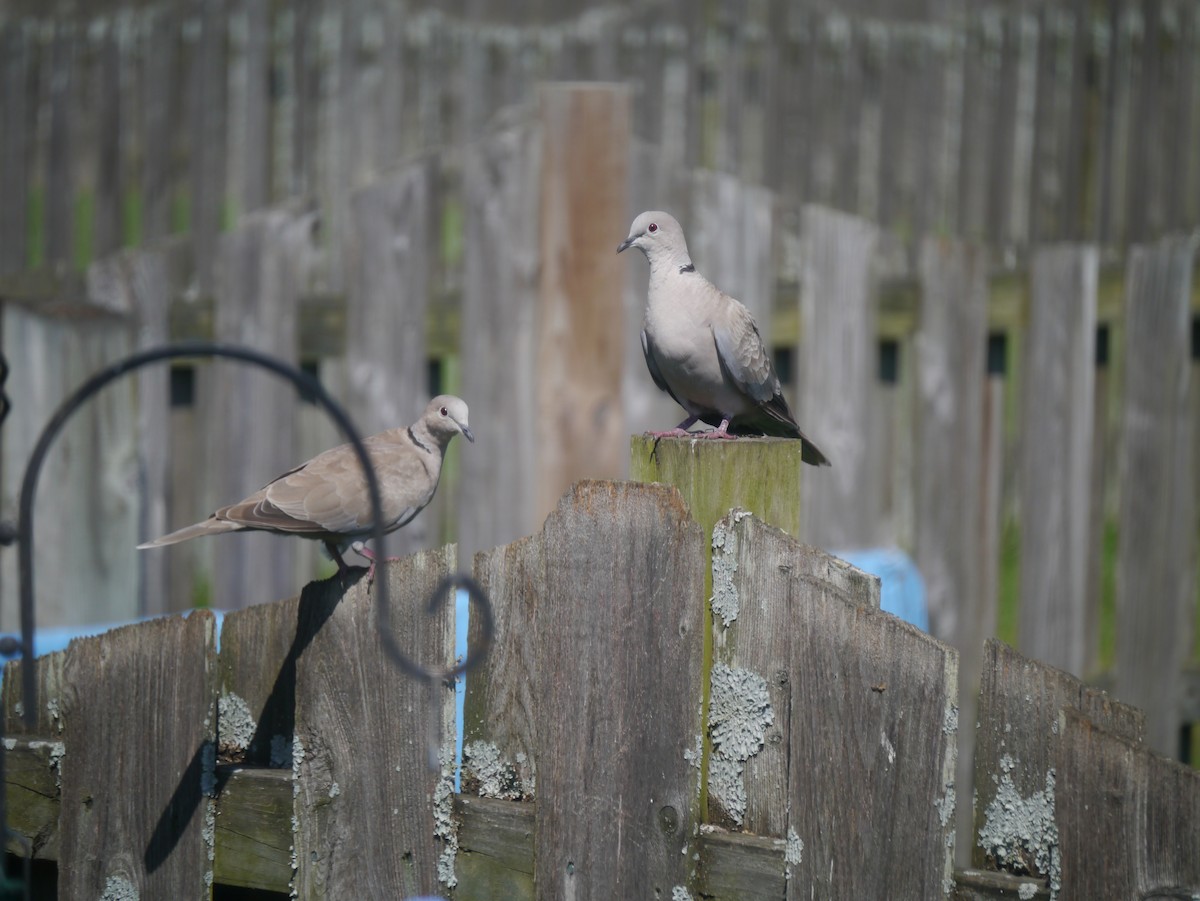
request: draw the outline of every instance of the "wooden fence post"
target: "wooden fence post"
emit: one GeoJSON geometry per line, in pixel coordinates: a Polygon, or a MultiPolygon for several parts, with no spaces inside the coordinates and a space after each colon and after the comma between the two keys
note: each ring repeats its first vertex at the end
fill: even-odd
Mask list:
{"type": "Polygon", "coordinates": [[[1023,653],[1081,677],[1090,654],[1084,643],[1087,637],[1085,613],[1091,531],[1091,454],[1093,437],[1095,329],[1099,256],[1096,247],[1061,245],[1035,251],[1032,262],[1029,322],[1025,335],[1021,448],[1020,645],[1023,653]]]}
{"type": "Polygon", "coordinates": [[[1132,248],[1126,280],[1125,359],[1117,585],[1117,651],[1115,693],[1124,700],[1147,710],[1149,744],[1159,753],[1175,756],[1178,746],[1180,672],[1189,647],[1195,595],[1195,530],[1190,411],[1189,305],[1197,238],[1165,238],[1154,245],[1132,248]]]}
{"type": "Polygon", "coordinates": [[[813,472],[802,485],[802,525],[799,535],[805,542],[822,547],[846,549],[874,545],[880,540],[882,498],[862,496],[861,485],[870,482],[865,470],[869,456],[866,448],[877,367],[877,348],[872,263],[879,234],[877,227],[858,217],[814,206],[805,206],[802,216],[802,262],[800,307],[803,327],[798,364],[799,382],[794,394],[794,413],[804,432],[825,452],[833,467],[813,472]]]}

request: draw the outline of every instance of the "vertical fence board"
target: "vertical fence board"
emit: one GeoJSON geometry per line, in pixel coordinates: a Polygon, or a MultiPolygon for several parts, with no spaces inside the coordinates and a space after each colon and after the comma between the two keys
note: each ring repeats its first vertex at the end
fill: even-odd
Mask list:
{"type": "MultiPolygon", "coordinates": [[[[219,340],[251,347],[294,364],[297,357],[296,327],[299,294],[304,288],[312,251],[312,217],[281,210],[268,210],[249,215],[239,227],[221,238],[216,276],[218,289],[214,331],[219,340]]],[[[209,432],[212,451],[205,465],[214,489],[213,505],[232,503],[299,463],[293,445],[296,392],[292,385],[256,367],[230,362],[218,362],[213,365],[211,394],[203,408],[206,423],[220,423],[209,432]]],[[[210,537],[217,554],[212,576],[214,604],[235,608],[288,596],[293,587],[295,554],[300,553],[296,540],[263,534],[231,535],[210,537]]]]}
{"type": "Polygon", "coordinates": [[[148,241],[164,237],[171,231],[171,214],[175,188],[174,153],[179,122],[182,118],[183,85],[178,72],[180,25],[176,8],[172,6],[149,12],[145,32],[141,73],[142,92],[139,118],[141,158],[140,184],[142,217],[142,239],[148,241]]]}
{"type": "Polygon", "coordinates": [[[540,166],[541,140],[537,128],[526,120],[507,124],[467,151],[464,166],[464,277],[461,326],[462,392],[472,405],[484,411],[496,430],[480,428],[477,433],[480,448],[489,452],[462,455],[462,469],[459,542],[464,554],[512,541],[536,528],[534,488],[537,456],[534,423],[537,418],[537,390],[530,362],[536,357],[535,324],[540,236],[537,182],[540,166]],[[491,499],[486,505],[476,500],[485,496],[491,499]]]}
{"type": "Polygon", "coordinates": [[[758,835],[784,837],[788,835],[790,791],[789,762],[793,694],[799,692],[791,665],[793,625],[813,592],[825,592],[853,605],[879,608],[880,581],[817,549],[804,545],[745,510],[735,510],[718,521],[713,531],[712,597],[715,665],[725,669],[715,676],[707,730],[713,745],[709,779],[709,817],[758,835]]]}
{"type": "Polygon", "coordinates": [[[1138,487],[1121,492],[1117,570],[1117,624],[1116,695],[1147,710],[1149,744],[1162,754],[1174,754],[1177,748],[1179,673],[1189,649],[1195,603],[1195,519],[1191,449],[1189,311],[1197,238],[1164,238],[1155,245],[1132,248],[1126,277],[1125,360],[1121,484],[1138,487]]]}
{"type": "Polygon", "coordinates": [[[1200,777],[1200,772],[1150,751],[1144,746],[1112,733],[1067,708],[1057,722],[1061,734],[1056,759],[1056,822],[1061,843],[1063,896],[1086,898],[1180,898],[1200,895],[1200,777]]]}
{"type": "Polygon", "coordinates": [[[51,40],[48,69],[45,73],[49,126],[48,143],[42,184],[45,200],[44,253],[46,262],[53,264],[72,263],[74,246],[74,210],[76,178],[72,155],[75,151],[74,131],[76,127],[72,109],[73,95],[78,88],[77,68],[81,41],[72,27],[65,25],[56,29],[51,40]]]}
{"type": "Polygon", "coordinates": [[[94,638],[76,639],[67,650],[64,675],[63,740],[71,750],[71,765],[63,767],[59,890],[63,897],[91,897],[101,890],[113,895],[205,899],[211,894],[210,827],[213,809],[215,746],[215,621],[211,614],[198,610],[186,618],[163,618],[119,629],[94,638]]]}
{"type": "Polygon", "coordinates": [[[237,186],[240,210],[244,212],[253,211],[267,205],[271,201],[272,141],[270,108],[271,75],[270,4],[259,2],[245,5],[245,40],[243,60],[243,139],[240,151],[241,184],[237,186]]]}
{"type": "Polygon", "coordinates": [[[223,208],[226,197],[226,145],[223,139],[227,125],[226,0],[195,0],[191,8],[195,17],[191,23],[197,32],[190,49],[188,80],[189,119],[188,123],[189,203],[190,214],[189,231],[193,241],[197,281],[202,294],[212,293],[215,283],[214,269],[223,208]]]}
{"type": "Polygon", "coordinates": [[[0,109],[4,109],[4,127],[0,132],[0,195],[6,199],[0,206],[0,275],[6,275],[25,268],[28,243],[28,222],[30,145],[36,110],[36,98],[31,96],[30,89],[35,83],[31,75],[34,42],[32,30],[10,21],[0,25],[0,52],[3,62],[0,66],[0,109]]]}
{"type": "Polygon", "coordinates": [[[987,640],[984,650],[975,754],[975,784],[974,819],[977,842],[971,849],[974,866],[1051,877],[1054,836],[1040,829],[1049,820],[1023,815],[1035,810],[1054,813],[1057,757],[1055,752],[1063,739],[1058,726],[1059,710],[1066,707],[1079,711],[1096,725],[1139,743],[1145,730],[1145,719],[1141,711],[1111,699],[1103,692],[1087,686],[1069,674],[1025,657],[995,639],[987,640]]]}
{"type": "Polygon", "coordinates": [[[539,899],[664,896],[687,883],[698,813],[699,770],[686,756],[698,746],[703,632],[703,536],[674,489],[626,483],[585,482],[574,486],[547,521],[543,534],[546,564],[545,587],[532,627],[538,644],[540,674],[556,674],[534,685],[538,757],[535,876],[539,899]],[[556,601],[568,596],[577,600],[569,606],[556,601]]]}
{"type": "Polygon", "coordinates": [[[857,217],[809,205],[803,209],[800,313],[804,324],[799,350],[799,377],[794,414],[802,429],[824,452],[833,465],[806,478],[802,487],[802,539],[825,548],[867,547],[877,541],[882,499],[860,496],[859,487],[866,479],[864,470],[869,457],[865,445],[870,430],[871,394],[877,369],[877,348],[872,266],[879,235],[877,227],[857,217]]]}
{"type": "Polygon", "coordinates": [[[1085,613],[1091,513],[1091,454],[1093,437],[1095,332],[1099,255],[1095,247],[1062,245],[1040,249],[1032,258],[1029,322],[1025,335],[1020,470],[1021,525],[1020,574],[1021,581],[1020,646],[1024,653],[1081,677],[1091,652],[1086,646],[1085,613]]]}
{"type": "Polygon", "coordinates": [[[787,839],[803,851],[791,863],[786,896],[793,901],[815,897],[940,897],[950,893],[954,822],[958,657],[954,650],[899,619],[847,599],[819,584],[795,580],[794,617],[789,625],[793,640],[787,664],[792,688],[788,761],[790,806],[787,839]],[[907,862],[902,868],[878,867],[877,861],[894,856],[907,862]]]}
{"type": "MultiPolygon", "coordinates": [[[[344,578],[310,585],[299,601],[296,636],[303,646],[296,663],[294,773],[295,895],[302,899],[334,897],[389,898],[435,893],[441,873],[452,873],[452,849],[437,839],[448,837],[453,759],[453,687],[439,680],[425,682],[408,677],[385,657],[379,637],[375,595],[364,576],[347,589],[344,578]],[[372,763],[363,766],[365,750],[372,763]]],[[[454,655],[454,608],[452,599],[430,614],[428,606],[436,586],[454,568],[455,548],[449,546],[381,566],[376,577],[388,579],[392,629],[407,657],[435,670],[452,666],[454,655]]]]}
{"type": "Polygon", "coordinates": [[[98,258],[110,254],[122,245],[122,207],[125,184],[122,155],[122,148],[130,112],[124,107],[125,97],[122,88],[122,73],[128,48],[120,28],[110,23],[105,32],[98,40],[97,78],[94,87],[94,120],[96,125],[97,167],[95,178],[91,244],[92,258],[98,258]]]}
{"type": "Polygon", "coordinates": [[[537,433],[539,477],[536,482],[536,517],[547,515],[567,486],[580,477],[615,477],[625,470],[623,439],[626,429],[621,404],[624,326],[621,305],[625,261],[613,253],[613,235],[618,240],[628,226],[624,190],[629,178],[630,100],[627,88],[609,85],[543,85],[539,96],[542,139],[540,187],[540,270],[534,365],[536,414],[527,425],[537,433]]]}

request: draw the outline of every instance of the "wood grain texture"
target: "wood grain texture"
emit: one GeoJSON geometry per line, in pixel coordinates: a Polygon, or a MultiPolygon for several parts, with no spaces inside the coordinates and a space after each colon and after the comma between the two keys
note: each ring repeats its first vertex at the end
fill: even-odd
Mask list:
{"type": "Polygon", "coordinates": [[[1200,774],[1197,770],[1157,754],[1148,747],[1104,729],[1085,716],[1066,708],[1058,722],[1061,734],[1057,749],[1056,819],[1061,840],[1063,897],[1190,898],[1200,892],[1200,774]]]}
{"type": "Polygon", "coordinates": [[[795,690],[793,663],[794,623],[812,592],[827,594],[849,604],[878,608],[880,600],[879,580],[818,549],[805,545],[740,509],[723,517],[713,529],[712,556],[713,661],[737,677],[727,682],[714,676],[707,731],[713,745],[709,776],[709,820],[731,824],[752,834],[785,838],[789,824],[792,698],[795,690]],[[728,685],[736,692],[722,698],[721,693],[728,685]]]}
{"type": "Polygon", "coordinates": [[[1160,753],[1173,755],[1177,752],[1180,681],[1177,676],[1187,655],[1192,636],[1196,594],[1195,505],[1190,399],[1189,303],[1198,239],[1194,237],[1166,238],[1153,245],[1133,247],[1126,274],[1125,364],[1121,443],[1121,482],[1138,488],[1121,492],[1118,516],[1116,695],[1147,711],[1147,742],[1160,753]]]}
{"type": "Polygon", "coordinates": [[[658,482],[676,486],[693,516],[707,535],[711,535],[713,526],[734,507],[745,509],[795,537],[800,533],[801,483],[812,469],[801,462],[799,441],[778,438],[739,438],[736,442],[674,438],[654,439],[646,435],[633,435],[630,444],[631,478],[644,482],[658,482]]]}
{"type": "Polygon", "coordinates": [[[532,626],[539,649],[539,679],[534,688],[538,743],[538,794],[535,873],[538,898],[601,899],[663,895],[689,882],[691,848],[698,817],[699,769],[684,757],[699,740],[703,626],[703,535],[674,489],[629,483],[585,482],[573,486],[544,526],[546,572],[543,598],[532,626]]]}
{"type": "MultiPolygon", "coordinates": [[[[294,771],[297,783],[294,804],[295,892],[300,899],[343,897],[393,897],[437,893],[442,843],[434,839],[439,817],[449,825],[449,789],[438,784],[447,777],[447,753],[452,762],[453,687],[442,684],[430,685],[407,677],[386,659],[379,639],[375,593],[361,577],[348,590],[336,580],[310,584],[300,598],[296,634],[310,636],[296,662],[294,771]],[[443,798],[444,809],[434,807],[437,796],[443,798]]],[[[431,615],[426,609],[434,588],[454,566],[455,550],[450,546],[382,565],[376,577],[388,579],[392,627],[405,654],[428,667],[449,667],[454,659],[454,606],[446,603],[431,615]]]]}
{"type": "Polygon", "coordinates": [[[950,891],[955,802],[955,756],[957,747],[958,656],[954,650],[908,624],[856,598],[849,600],[827,583],[796,579],[791,583],[789,605],[793,613],[787,667],[791,689],[788,743],[788,839],[804,844],[787,884],[787,897],[920,898],[942,897],[950,891]]]}
{"type": "Polygon", "coordinates": [[[1032,258],[1029,324],[1025,335],[1020,462],[1021,529],[1020,570],[1020,647],[1029,656],[1082,677],[1089,656],[1085,613],[1091,531],[1091,455],[1093,438],[1095,337],[1099,252],[1094,246],[1058,245],[1038,250],[1032,258]]]}
{"type": "Polygon", "coordinates": [[[13,23],[6,23],[0,30],[0,52],[4,61],[0,71],[0,108],[5,109],[5,127],[0,135],[0,195],[7,199],[0,207],[0,273],[5,275],[25,269],[29,234],[27,219],[29,186],[27,143],[29,132],[33,129],[37,105],[33,89],[32,62],[35,56],[32,27],[21,27],[13,23]]]}
{"type": "Polygon", "coordinates": [[[503,442],[492,441],[484,428],[478,432],[479,446],[495,447],[492,453],[463,454],[458,539],[465,560],[479,551],[510,542],[537,529],[534,486],[537,476],[536,430],[528,426],[537,418],[537,384],[529,362],[536,358],[534,321],[539,280],[539,207],[537,185],[542,144],[534,122],[524,116],[498,123],[487,138],[468,148],[463,166],[464,220],[464,271],[461,332],[462,392],[472,406],[487,411],[488,422],[510,424],[503,442]]]}
{"type": "MultiPolygon", "coordinates": [[[[313,638],[315,621],[310,618],[305,629],[300,629],[300,598],[260,604],[227,613],[223,621],[219,662],[219,682],[221,713],[218,749],[220,762],[291,769],[295,716],[295,686],[297,662],[313,638]]],[[[318,583],[330,591],[345,590],[358,576],[352,574],[344,578],[335,577],[327,583],[318,583]]]]}
{"type": "Polygon", "coordinates": [[[820,447],[833,465],[805,477],[802,489],[802,526],[796,537],[825,548],[851,548],[875,545],[878,541],[883,499],[877,496],[865,497],[859,491],[866,478],[868,422],[877,360],[873,260],[879,237],[878,228],[865,220],[821,207],[805,206],[802,215],[802,259],[800,312],[805,328],[797,351],[799,382],[793,393],[793,413],[803,432],[820,447]]]}
{"type": "Polygon", "coordinates": [[[208,898],[207,873],[211,873],[211,829],[216,729],[216,678],[215,619],[207,611],[195,611],[186,618],[170,617],[124,627],[93,638],[75,639],[67,649],[64,672],[63,735],[70,759],[62,767],[59,888],[63,897],[93,897],[97,891],[125,887],[143,897],[208,898]]]}
{"type": "Polygon", "coordinates": [[[1031,873],[1044,878],[1051,874],[1044,868],[1038,868],[1034,857],[1042,850],[1049,860],[1050,846],[1028,830],[1029,824],[1004,806],[1015,798],[1030,799],[1041,794],[1048,803],[1054,804],[1053,775],[1060,737],[1057,714],[1065,707],[1080,711],[1099,726],[1139,743],[1145,733],[1145,718],[1141,711],[1111,699],[1104,691],[1087,686],[1068,673],[1025,657],[994,638],[985,643],[975,753],[974,835],[979,839],[971,849],[974,867],[1031,873]]]}
{"type": "Polygon", "coordinates": [[[238,767],[219,767],[217,775],[219,790],[216,802],[216,823],[214,843],[214,880],[224,884],[271,891],[287,890],[292,876],[292,835],[289,827],[293,809],[293,779],[291,770],[248,770],[238,767]]]}
{"type": "MultiPolygon", "coordinates": [[[[473,574],[490,599],[494,620],[493,641],[486,658],[470,673],[464,704],[464,743],[462,785],[466,792],[515,800],[532,800],[536,795],[537,759],[537,727],[535,685],[541,676],[538,648],[531,626],[544,596],[545,565],[543,541],[539,534],[475,555],[473,574]]],[[[477,647],[483,635],[478,616],[470,619],[470,643],[477,647]]]]}
{"type": "MultiPolygon", "coordinates": [[[[611,250],[628,226],[624,190],[629,178],[630,90],[623,85],[575,82],[542,86],[537,94],[542,141],[540,181],[540,270],[534,365],[536,412],[528,426],[537,433],[538,477],[533,487],[536,494],[535,521],[540,521],[555,507],[561,494],[578,478],[617,478],[625,472],[623,437],[627,434],[621,401],[624,327],[621,306],[613,303],[621,294],[625,262],[611,250]]],[[[524,365],[515,358],[509,365],[524,365]]]]}

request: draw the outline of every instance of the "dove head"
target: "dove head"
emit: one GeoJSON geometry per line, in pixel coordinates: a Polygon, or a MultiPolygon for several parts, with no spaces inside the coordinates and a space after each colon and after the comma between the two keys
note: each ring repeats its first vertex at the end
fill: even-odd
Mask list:
{"type": "Polygon", "coordinates": [[[468,441],[473,442],[474,437],[468,423],[468,406],[462,399],[451,395],[439,395],[431,400],[420,421],[420,425],[444,448],[454,436],[460,433],[464,435],[468,441]]]}
{"type": "Polygon", "coordinates": [[[659,264],[676,265],[683,271],[684,267],[692,266],[682,228],[674,217],[663,211],[646,211],[635,217],[628,236],[617,248],[618,253],[634,246],[644,253],[652,268],[659,264]]]}

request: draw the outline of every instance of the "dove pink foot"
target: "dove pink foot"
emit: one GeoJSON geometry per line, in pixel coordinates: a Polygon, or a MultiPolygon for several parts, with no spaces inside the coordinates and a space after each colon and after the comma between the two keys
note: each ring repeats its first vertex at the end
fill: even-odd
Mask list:
{"type": "MultiPolygon", "coordinates": [[[[360,556],[370,561],[367,574],[368,583],[373,581],[376,567],[378,560],[376,554],[361,541],[356,541],[351,544],[350,549],[360,556]]],[[[401,558],[397,556],[388,556],[384,562],[391,562],[400,560],[401,558]]]]}
{"type": "Polygon", "coordinates": [[[651,431],[646,433],[651,437],[658,439],[669,437],[694,437],[693,433],[687,431],[694,423],[698,421],[698,417],[688,417],[673,429],[665,431],[651,431]]]}
{"type": "Polygon", "coordinates": [[[729,419],[723,419],[721,423],[717,428],[707,431],[693,434],[693,437],[700,439],[723,439],[736,440],[737,436],[728,432],[729,419]]]}

